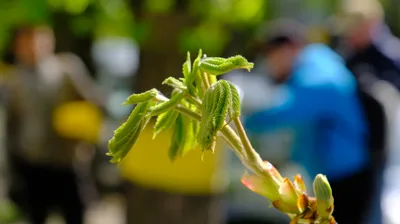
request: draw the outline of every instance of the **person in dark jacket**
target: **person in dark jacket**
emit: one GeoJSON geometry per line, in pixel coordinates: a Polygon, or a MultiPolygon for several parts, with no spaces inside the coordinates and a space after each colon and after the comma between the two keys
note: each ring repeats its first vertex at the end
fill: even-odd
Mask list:
{"type": "Polygon", "coordinates": [[[398,90],[400,90],[400,40],[392,34],[389,28],[384,21],[384,11],[378,0],[349,0],[343,2],[342,9],[339,14],[336,26],[343,41],[343,48],[348,50],[343,56],[345,57],[347,66],[355,76],[358,82],[360,93],[363,99],[363,104],[367,115],[370,133],[369,140],[369,147],[373,160],[371,165],[375,173],[374,180],[376,182],[375,191],[375,197],[372,210],[369,214],[373,214],[375,223],[380,222],[381,218],[380,200],[381,190],[383,182],[382,177],[387,161],[387,136],[392,134],[388,132],[389,125],[386,120],[388,115],[394,112],[387,111],[383,108],[389,108],[383,103],[376,99],[380,98],[373,93],[373,89],[376,83],[383,81],[391,85],[398,90]]]}
{"type": "Polygon", "coordinates": [[[333,214],[339,223],[362,224],[364,216],[371,193],[371,189],[369,163],[367,144],[367,131],[366,121],[357,91],[357,84],[355,78],[346,67],[343,59],[328,47],[322,44],[307,44],[302,34],[301,26],[293,22],[278,23],[266,39],[264,51],[271,77],[282,85],[282,92],[278,95],[274,104],[250,115],[245,121],[245,126],[250,134],[254,134],[277,130],[279,128],[291,127],[295,130],[297,135],[292,154],[292,159],[306,168],[310,176],[314,176],[319,173],[327,175],[332,187],[333,194],[335,201],[335,210],[333,214]]]}
{"type": "MultiPolygon", "coordinates": [[[[382,7],[377,0],[350,0],[344,2],[343,8],[338,17],[337,25],[340,35],[345,41],[344,47],[348,49],[344,56],[346,60],[347,65],[360,82],[363,85],[362,80],[364,75],[372,75],[377,78],[386,81],[390,83],[400,90],[400,40],[392,34],[389,28],[384,21],[384,16],[382,7]]],[[[362,86],[364,88],[368,88],[368,86],[362,86]]]]}

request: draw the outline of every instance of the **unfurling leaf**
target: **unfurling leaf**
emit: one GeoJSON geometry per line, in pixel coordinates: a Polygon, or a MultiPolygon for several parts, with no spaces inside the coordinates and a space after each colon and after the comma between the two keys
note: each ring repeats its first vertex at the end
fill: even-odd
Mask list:
{"type": "Polygon", "coordinates": [[[279,189],[279,191],[281,199],[285,204],[294,205],[297,207],[298,196],[293,184],[288,178],[284,178],[284,179],[279,189]]]}
{"type": "Polygon", "coordinates": [[[280,196],[278,191],[274,183],[260,176],[245,174],[243,176],[241,180],[242,184],[252,191],[265,197],[272,201],[280,200],[280,196]]]}
{"type": "Polygon", "coordinates": [[[226,81],[224,81],[228,83],[231,89],[231,101],[232,105],[229,108],[229,113],[230,119],[240,118],[241,112],[240,98],[238,90],[236,88],[231,82],[226,81]]]}
{"type": "Polygon", "coordinates": [[[213,109],[211,113],[211,115],[215,121],[216,131],[218,131],[224,126],[225,120],[227,117],[229,108],[231,105],[231,90],[226,82],[227,81],[222,80],[221,81],[214,84],[213,87],[215,84],[215,90],[213,95],[212,96],[213,99],[216,103],[213,104],[213,109]]]}
{"type": "Polygon", "coordinates": [[[309,204],[308,197],[306,194],[302,194],[298,197],[297,206],[299,210],[301,214],[302,213],[308,208],[308,202],[309,204]]]}
{"type": "Polygon", "coordinates": [[[194,60],[192,69],[190,73],[191,74],[186,77],[185,78],[185,82],[188,87],[192,85],[198,75],[199,65],[202,55],[202,50],[200,49],[198,53],[198,55],[195,60],[194,60]]]}
{"type": "Polygon", "coordinates": [[[224,123],[229,104],[228,100],[228,95],[227,91],[219,81],[206,90],[203,102],[202,115],[202,119],[200,127],[200,131],[198,135],[198,140],[204,151],[205,150],[209,150],[213,151],[216,143],[216,137],[217,133],[222,127],[224,123]]]}
{"type": "Polygon", "coordinates": [[[172,128],[173,124],[175,123],[179,113],[178,112],[174,110],[170,110],[161,114],[157,117],[157,120],[154,129],[153,139],[163,130],[167,130],[171,128],[172,128]]]}
{"type": "Polygon", "coordinates": [[[238,92],[234,85],[229,82],[225,80],[219,80],[208,88],[205,93],[203,101],[202,114],[202,120],[200,125],[200,129],[198,137],[198,141],[203,148],[203,150],[212,150],[215,145],[216,138],[217,132],[221,130],[227,123],[225,122],[228,115],[232,119],[236,118],[240,116],[240,101],[238,92]]]}
{"type": "Polygon", "coordinates": [[[175,125],[174,126],[173,131],[170,148],[169,151],[169,157],[171,161],[174,161],[178,156],[182,156],[186,153],[192,149],[196,148],[196,141],[195,136],[193,132],[194,130],[192,126],[193,122],[194,121],[190,118],[185,116],[179,113],[176,119],[175,125]]]}
{"type": "Polygon", "coordinates": [[[297,174],[294,179],[294,185],[298,193],[301,194],[306,193],[306,187],[303,179],[301,175],[297,174]]]}
{"type": "Polygon", "coordinates": [[[139,135],[144,128],[148,121],[149,117],[145,116],[149,107],[155,103],[150,101],[144,101],[146,102],[139,103],[134,109],[128,118],[126,122],[121,125],[118,129],[114,131],[114,135],[112,139],[108,143],[109,152],[107,154],[108,156],[112,156],[111,163],[119,163],[123,160],[135,143],[139,136],[139,135]]]}
{"type": "Polygon", "coordinates": [[[163,85],[167,85],[173,88],[181,90],[186,90],[187,88],[183,82],[173,77],[169,77],[162,82],[163,85]]]}
{"type": "Polygon", "coordinates": [[[135,104],[147,101],[152,99],[157,96],[158,92],[159,93],[157,89],[154,88],[152,89],[142,93],[137,94],[133,94],[127,98],[125,102],[121,105],[123,105],[135,104]]]}
{"type": "Polygon", "coordinates": [[[266,161],[264,161],[263,164],[263,170],[264,172],[270,174],[265,178],[271,177],[271,182],[272,180],[276,187],[279,187],[283,181],[284,180],[279,172],[270,162],[266,161]]]}
{"type": "Polygon", "coordinates": [[[190,76],[191,70],[191,63],[190,52],[187,52],[187,58],[184,64],[183,63],[182,72],[183,74],[185,79],[186,79],[190,76]]]}
{"type": "Polygon", "coordinates": [[[184,128],[183,118],[181,114],[178,114],[175,125],[174,124],[173,133],[171,139],[171,141],[169,151],[169,157],[171,161],[174,161],[179,153],[181,146],[185,144],[184,128]]]}
{"type": "Polygon", "coordinates": [[[202,72],[205,72],[211,75],[217,76],[220,75],[227,73],[235,69],[245,69],[249,71],[253,68],[254,64],[249,62],[243,57],[239,55],[228,58],[224,58],[212,57],[203,58],[200,63],[199,66],[202,72]]]}
{"type": "Polygon", "coordinates": [[[167,111],[171,109],[180,103],[183,98],[185,97],[186,91],[181,91],[176,94],[173,94],[170,100],[160,103],[150,108],[149,111],[152,116],[158,115],[167,111]]]}
{"type": "Polygon", "coordinates": [[[297,205],[289,204],[281,200],[275,200],[277,201],[273,201],[272,203],[275,208],[284,213],[297,214],[299,213],[299,209],[298,209],[297,205]]]}
{"type": "Polygon", "coordinates": [[[182,147],[181,145],[182,148],[180,152],[180,156],[184,156],[186,153],[195,148],[196,148],[197,144],[197,142],[196,138],[197,132],[196,127],[194,127],[198,122],[190,117],[184,116],[182,114],[184,127],[185,137],[185,143],[182,147]]]}

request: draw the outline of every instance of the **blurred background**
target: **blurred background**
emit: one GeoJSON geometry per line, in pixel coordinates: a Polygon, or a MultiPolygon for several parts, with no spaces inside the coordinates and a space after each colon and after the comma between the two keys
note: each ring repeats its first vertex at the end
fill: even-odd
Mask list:
{"type": "MultiPolygon", "coordinates": [[[[272,223],[288,223],[287,218],[276,211],[266,199],[247,190],[239,181],[245,169],[221,141],[214,155],[206,153],[202,162],[200,150],[195,150],[172,164],[168,159],[169,131],[152,140],[152,124],[145,130],[124,162],[119,166],[109,163],[110,158],[106,156],[108,140],[112,137],[113,132],[130,114],[132,107],[119,105],[131,94],[155,87],[168,95],[171,91],[160,83],[168,76],[181,76],[181,66],[188,50],[194,56],[200,48],[209,56],[229,56],[240,54],[257,64],[252,72],[236,71],[223,77],[235,83],[242,96],[242,108],[244,116],[268,106],[275,95],[279,93],[279,86],[267,78],[268,68],[257,44],[271,22],[280,18],[292,18],[306,25],[307,38],[313,43],[322,43],[337,51],[346,59],[350,48],[344,47],[336,26],[339,10],[350,5],[365,5],[375,1],[329,0],[5,0],[0,0],[0,110],[0,204],[0,224],[46,223],[50,224],[75,223],[100,224],[105,223],[122,224],[175,223],[179,224],[272,223]]],[[[389,139],[386,164],[377,184],[383,189],[371,201],[371,211],[364,214],[371,223],[400,223],[400,143],[397,143],[397,107],[387,112],[392,125],[383,137],[389,139]]],[[[268,133],[262,133],[252,138],[253,147],[285,175],[292,177],[297,173],[302,173],[309,187],[312,180],[303,166],[291,160],[291,149],[296,135],[290,128],[268,133]]],[[[393,35],[392,43],[400,32],[400,2],[395,0],[381,0],[384,11],[384,20],[393,35]]],[[[392,87],[384,87],[380,93],[392,88],[392,97],[383,107],[397,103],[397,81],[387,81],[392,87]]],[[[398,63],[396,44],[385,47],[392,50],[389,59],[398,63]]]]}

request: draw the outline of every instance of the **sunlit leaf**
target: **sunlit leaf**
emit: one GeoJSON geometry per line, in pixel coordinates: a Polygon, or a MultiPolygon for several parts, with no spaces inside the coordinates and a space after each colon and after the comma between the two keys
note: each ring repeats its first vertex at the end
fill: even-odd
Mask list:
{"type": "Polygon", "coordinates": [[[187,88],[183,82],[173,77],[169,77],[162,82],[163,85],[167,85],[173,88],[179,89],[182,90],[186,90],[187,88]]]}
{"type": "Polygon", "coordinates": [[[157,96],[158,92],[159,93],[157,89],[154,88],[152,89],[142,93],[137,94],[133,94],[127,98],[127,100],[122,104],[124,105],[135,104],[147,101],[152,99],[157,96]]]}
{"type": "Polygon", "coordinates": [[[297,174],[294,179],[294,185],[296,189],[299,192],[297,193],[303,194],[301,193],[306,193],[306,187],[303,179],[301,175],[297,174]]]}
{"type": "Polygon", "coordinates": [[[214,84],[216,87],[215,92],[218,94],[214,95],[214,100],[218,102],[217,103],[213,105],[217,106],[213,108],[212,115],[214,118],[217,131],[221,129],[223,127],[228,114],[229,107],[231,106],[231,90],[229,85],[226,81],[222,80],[221,81],[214,84]]]}
{"type": "Polygon", "coordinates": [[[216,136],[218,131],[222,129],[225,123],[226,118],[228,114],[229,107],[231,106],[231,97],[232,99],[231,89],[229,85],[226,81],[220,80],[208,88],[206,91],[203,102],[202,115],[202,121],[200,126],[200,130],[198,135],[198,139],[204,150],[212,150],[215,146],[216,136]]]}
{"type": "Polygon", "coordinates": [[[184,64],[183,63],[182,72],[183,74],[185,79],[189,77],[191,72],[191,63],[190,52],[187,52],[187,58],[184,64]]]}
{"type": "Polygon", "coordinates": [[[289,204],[281,200],[277,200],[272,202],[274,207],[278,210],[284,213],[297,214],[299,213],[299,209],[296,204],[289,204]]]}
{"type": "Polygon", "coordinates": [[[185,140],[183,145],[181,145],[180,156],[184,156],[186,153],[195,148],[197,144],[196,137],[197,132],[196,127],[194,127],[198,122],[189,117],[185,116],[184,115],[182,119],[184,126],[185,140]]]}
{"type": "Polygon", "coordinates": [[[243,185],[244,185],[250,190],[267,198],[271,200],[272,201],[279,200],[280,198],[279,194],[275,187],[274,183],[270,182],[266,179],[259,176],[258,176],[246,174],[242,177],[241,181],[243,185]]]}
{"type": "Polygon", "coordinates": [[[229,108],[229,115],[231,119],[234,119],[240,117],[241,113],[241,109],[239,92],[238,91],[234,85],[230,82],[228,81],[224,81],[227,82],[229,84],[231,91],[231,105],[229,108]]]}
{"type": "Polygon", "coordinates": [[[112,139],[108,143],[109,152],[107,154],[108,156],[112,156],[111,163],[119,163],[123,160],[135,143],[138,138],[140,133],[143,129],[147,123],[149,118],[145,116],[146,113],[149,108],[155,102],[147,101],[137,104],[137,105],[128,118],[126,122],[121,125],[118,129],[114,131],[114,135],[112,139]]]}
{"type": "Polygon", "coordinates": [[[154,128],[154,132],[153,139],[162,131],[164,130],[168,130],[173,126],[176,121],[178,114],[178,112],[174,110],[170,110],[161,114],[157,117],[157,120],[154,128]]]}
{"type": "Polygon", "coordinates": [[[192,83],[195,79],[195,78],[198,74],[199,65],[201,58],[203,54],[202,50],[200,49],[196,58],[193,63],[192,69],[190,74],[186,79],[186,84],[188,85],[192,83]]]}
{"type": "Polygon", "coordinates": [[[236,69],[245,69],[249,71],[253,68],[254,64],[247,61],[243,56],[238,55],[229,58],[223,59],[225,58],[216,58],[210,57],[202,59],[199,65],[200,69],[205,72],[211,75],[215,75],[216,76],[224,74],[236,69]]]}
{"type": "Polygon", "coordinates": [[[300,213],[303,213],[308,207],[308,198],[306,194],[304,192],[303,194],[299,195],[297,203],[297,207],[299,208],[300,213]]]}
{"type": "Polygon", "coordinates": [[[181,157],[191,150],[196,148],[197,144],[196,137],[197,129],[196,125],[198,122],[189,117],[183,115],[178,113],[177,117],[175,120],[173,130],[173,134],[171,139],[171,143],[169,153],[169,157],[173,162],[177,157],[181,157]]]}
{"type": "Polygon", "coordinates": [[[279,189],[280,197],[281,195],[281,200],[285,203],[292,205],[296,205],[298,198],[298,196],[295,188],[293,184],[288,178],[284,178],[284,179],[279,189]]]}
{"type": "Polygon", "coordinates": [[[172,134],[170,146],[169,151],[169,157],[171,161],[174,161],[176,159],[180,152],[180,150],[183,146],[185,143],[185,136],[184,131],[185,133],[183,118],[184,117],[180,114],[178,114],[173,130],[173,134],[172,134]]]}

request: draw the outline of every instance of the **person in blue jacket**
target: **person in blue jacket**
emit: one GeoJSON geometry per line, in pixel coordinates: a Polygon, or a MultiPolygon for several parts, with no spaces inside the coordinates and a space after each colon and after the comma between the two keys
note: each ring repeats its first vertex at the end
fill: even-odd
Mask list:
{"type": "Polygon", "coordinates": [[[277,23],[273,28],[264,42],[262,52],[265,55],[270,78],[281,85],[281,93],[277,94],[276,98],[271,106],[250,114],[245,120],[245,127],[250,135],[290,127],[296,130],[296,141],[292,155],[293,160],[306,168],[311,176],[321,173],[326,174],[332,186],[335,203],[334,215],[339,224],[348,223],[355,224],[362,223],[370,198],[372,186],[370,164],[367,142],[368,134],[368,128],[358,93],[356,81],[352,74],[346,67],[342,58],[335,53],[328,47],[322,44],[307,44],[306,38],[300,25],[293,22],[286,21],[277,23]]]}

